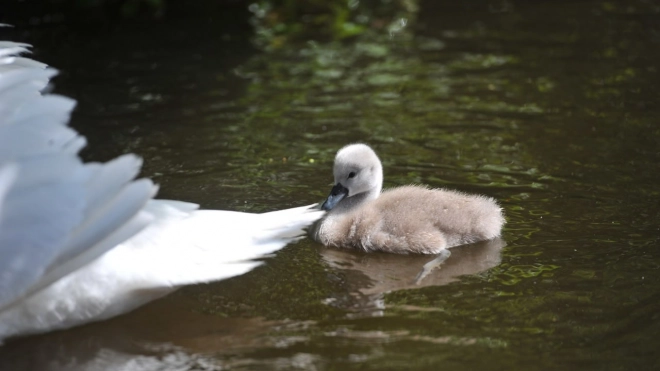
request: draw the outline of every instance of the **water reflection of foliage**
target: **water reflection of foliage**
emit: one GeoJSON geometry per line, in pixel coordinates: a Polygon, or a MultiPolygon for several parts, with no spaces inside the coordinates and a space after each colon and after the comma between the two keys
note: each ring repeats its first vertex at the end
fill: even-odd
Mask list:
{"type": "MultiPolygon", "coordinates": [[[[420,51],[418,46],[428,40],[401,35],[395,41],[383,35],[371,34],[366,40],[349,45],[338,43],[320,45],[313,43],[272,53],[262,58],[257,57],[237,70],[238,74],[252,81],[243,103],[250,107],[251,119],[271,119],[275,124],[295,115],[298,120],[309,118],[321,121],[321,128],[330,123],[340,124],[356,116],[372,131],[387,129],[386,136],[377,139],[387,142],[402,136],[401,130],[436,122],[438,127],[448,129],[453,125],[442,122],[457,122],[479,128],[494,129],[509,127],[518,114],[539,113],[540,108],[532,106],[517,106],[501,101],[496,93],[487,93],[491,97],[483,96],[479,86],[510,84],[496,77],[485,84],[481,78],[478,85],[465,76],[442,64],[429,64],[425,54],[438,51],[420,51]],[[512,112],[510,120],[502,120],[489,113],[512,112]],[[451,92],[461,94],[450,97],[451,92]]],[[[485,59],[483,69],[488,69],[489,62],[485,59]]],[[[332,135],[333,131],[328,130],[323,136],[332,135]]],[[[307,121],[309,130],[314,122],[307,121]]]]}
{"type": "Polygon", "coordinates": [[[280,0],[263,0],[252,3],[249,8],[253,15],[251,22],[255,30],[255,43],[266,49],[279,48],[294,41],[317,40],[327,41],[334,40],[340,40],[359,35],[370,29],[388,29],[395,32],[414,16],[418,9],[417,0],[397,0],[393,1],[377,0],[312,0],[302,1],[280,0]]]}

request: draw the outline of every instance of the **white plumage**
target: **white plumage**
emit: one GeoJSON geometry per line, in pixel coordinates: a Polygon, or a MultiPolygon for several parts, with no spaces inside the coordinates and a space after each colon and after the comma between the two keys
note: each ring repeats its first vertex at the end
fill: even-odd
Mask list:
{"type": "Polygon", "coordinates": [[[197,210],[199,205],[177,201],[151,200],[158,188],[148,179],[134,180],[142,161],[134,155],[125,155],[107,163],[83,163],[77,155],[86,140],[67,125],[75,101],[65,97],[41,93],[56,72],[42,64],[16,55],[26,52],[28,45],[10,42],[0,42],[0,341],[8,337],[65,328],[125,313],[182,285],[223,279],[242,274],[261,264],[252,260],[276,251],[303,234],[302,229],[323,215],[322,211],[310,211],[308,206],[262,214],[253,214],[214,210],[197,210]]]}

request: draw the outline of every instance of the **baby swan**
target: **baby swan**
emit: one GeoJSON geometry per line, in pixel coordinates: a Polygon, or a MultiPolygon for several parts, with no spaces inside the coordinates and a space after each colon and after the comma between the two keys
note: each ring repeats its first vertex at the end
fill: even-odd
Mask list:
{"type": "Polygon", "coordinates": [[[411,253],[432,254],[443,253],[446,258],[449,254],[446,248],[498,237],[505,222],[501,209],[493,198],[440,189],[430,189],[424,186],[403,186],[381,192],[383,178],[382,165],[376,153],[366,144],[351,144],[340,149],[336,156],[333,169],[335,184],[322,208],[328,212],[312,232],[312,238],[326,246],[362,249],[366,252],[379,251],[404,254],[411,253]]]}

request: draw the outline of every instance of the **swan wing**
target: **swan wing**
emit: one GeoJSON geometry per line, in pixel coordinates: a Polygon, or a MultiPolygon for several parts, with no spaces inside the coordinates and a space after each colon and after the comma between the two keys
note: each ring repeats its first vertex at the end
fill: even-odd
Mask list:
{"type": "Polygon", "coordinates": [[[84,164],[77,155],[85,144],[85,139],[67,125],[75,100],[42,92],[56,72],[42,64],[16,55],[27,51],[27,45],[0,41],[0,312],[17,301],[92,261],[117,244],[133,236],[150,222],[150,216],[139,212],[155,194],[157,188],[148,180],[133,181],[139,170],[141,163],[137,156],[127,155],[105,164],[92,163],[84,164]]]}

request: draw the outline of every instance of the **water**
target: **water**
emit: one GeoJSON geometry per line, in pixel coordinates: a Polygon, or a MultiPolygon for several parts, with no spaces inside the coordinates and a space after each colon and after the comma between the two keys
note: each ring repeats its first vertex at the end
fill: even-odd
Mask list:
{"type": "Polygon", "coordinates": [[[112,320],[62,332],[15,340],[0,348],[0,369],[68,370],[115,369],[367,369],[550,370],[572,368],[600,370],[657,369],[660,326],[660,209],[658,188],[660,151],[658,68],[660,57],[660,10],[653,2],[638,1],[472,2],[465,4],[426,2],[404,30],[393,33],[374,31],[341,43],[309,43],[261,53],[251,47],[242,30],[228,29],[220,22],[181,21],[175,24],[128,25],[99,35],[80,35],[56,48],[52,41],[37,46],[37,57],[62,69],[56,90],[81,101],[72,123],[91,139],[87,158],[101,160],[132,150],[145,158],[144,174],[161,183],[161,197],[195,201],[206,207],[258,212],[318,202],[330,191],[332,155],[343,145],[359,140],[372,144],[384,162],[386,187],[415,183],[486,194],[501,201],[508,219],[502,241],[457,248],[445,265],[416,286],[414,278],[429,257],[358,253],[326,249],[308,240],[289,246],[254,272],[226,281],[187,288],[134,312],[112,320]]]}

